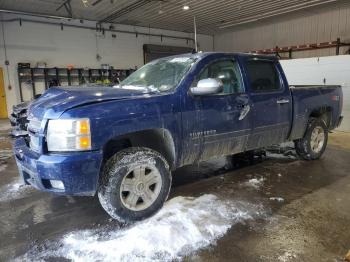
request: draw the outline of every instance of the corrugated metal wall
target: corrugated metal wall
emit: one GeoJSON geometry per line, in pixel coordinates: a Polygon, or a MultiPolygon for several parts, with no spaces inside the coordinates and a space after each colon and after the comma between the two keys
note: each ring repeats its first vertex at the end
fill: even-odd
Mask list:
{"type": "MultiPolygon", "coordinates": [[[[273,48],[277,46],[282,47],[297,45],[334,41],[339,37],[342,42],[350,42],[350,0],[345,3],[326,8],[291,15],[265,22],[256,23],[232,29],[232,31],[215,35],[214,39],[215,51],[238,52],[245,52],[249,51],[273,48]]],[[[311,57],[335,55],[335,48],[330,49],[323,49],[308,51],[293,52],[293,58],[311,57]]],[[[340,54],[344,54],[349,48],[344,47],[340,49],[340,54]]]]}

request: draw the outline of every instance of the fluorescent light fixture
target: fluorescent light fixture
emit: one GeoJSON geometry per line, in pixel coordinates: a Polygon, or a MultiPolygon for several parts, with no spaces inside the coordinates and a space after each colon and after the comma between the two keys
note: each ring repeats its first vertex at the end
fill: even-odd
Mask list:
{"type": "Polygon", "coordinates": [[[85,7],[89,7],[89,3],[88,0],[82,0],[82,2],[84,6],[85,7]]]}
{"type": "Polygon", "coordinates": [[[189,10],[191,8],[187,5],[184,5],[183,8],[183,10],[189,10]]]}

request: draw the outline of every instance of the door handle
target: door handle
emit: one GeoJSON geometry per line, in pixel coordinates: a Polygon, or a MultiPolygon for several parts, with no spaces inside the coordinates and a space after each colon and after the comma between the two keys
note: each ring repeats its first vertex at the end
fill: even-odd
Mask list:
{"type": "Polygon", "coordinates": [[[240,113],[239,120],[243,120],[249,112],[250,110],[251,109],[249,104],[245,104],[247,105],[242,105],[241,109],[242,109],[240,113]]]}
{"type": "Polygon", "coordinates": [[[290,102],[289,99],[278,99],[277,102],[277,104],[285,104],[290,102]]]}

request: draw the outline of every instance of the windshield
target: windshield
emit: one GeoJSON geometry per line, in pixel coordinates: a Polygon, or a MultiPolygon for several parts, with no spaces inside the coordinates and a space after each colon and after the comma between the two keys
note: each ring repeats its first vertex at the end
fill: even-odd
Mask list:
{"type": "Polygon", "coordinates": [[[142,67],[119,84],[116,88],[144,90],[148,92],[159,92],[168,91],[176,87],[184,76],[188,71],[191,67],[195,61],[195,59],[188,57],[173,57],[171,58],[164,58],[150,62],[142,67]]]}

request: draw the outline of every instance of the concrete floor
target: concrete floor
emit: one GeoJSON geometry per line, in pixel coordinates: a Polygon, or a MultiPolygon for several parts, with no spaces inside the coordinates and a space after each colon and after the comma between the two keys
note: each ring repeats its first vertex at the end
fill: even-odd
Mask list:
{"type": "MultiPolygon", "coordinates": [[[[187,248],[191,252],[182,252],[177,258],[186,261],[342,261],[350,248],[350,133],[331,133],[328,148],[321,160],[308,162],[300,160],[292,156],[286,157],[280,154],[268,154],[267,158],[249,163],[242,159],[237,167],[228,169],[224,159],[218,159],[195,166],[186,167],[179,170],[173,175],[173,187],[170,200],[180,196],[191,196],[198,199],[205,194],[215,195],[224,204],[243,208],[230,209],[232,214],[229,219],[219,221],[229,222],[229,226],[207,244],[204,240],[195,247],[187,248]],[[241,212],[239,216],[234,212],[241,212]]],[[[6,124],[3,120],[0,124],[0,261],[44,258],[53,261],[65,261],[72,249],[64,249],[66,254],[57,255],[55,251],[62,248],[62,239],[67,233],[82,230],[90,230],[100,236],[82,234],[80,241],[96,244],[106,240],[111,240],[111,232],[138,232],[142,227],[135,225],[120,225],[108,217],[101,208],[96,198],[82,197],[67,197],[57,196],[21,187],[17,183],[17,169],[10,150],[12,140],[6,136],[6,124]]],[[[109,260],[106,253],[110,252],[117,256],[118,246],[104,250],[81,250],[75,246],[75,259],[83,257],[82,261],[97,260],[93,253],[102,254],[99,260],[109,260]]],[[[185,224],[177,223],[175,233],[172,227],[171,235],[164,235],[164,239],[169,238],[175,243],[185,224]]],[[[208,211],[201,222],[204,227],[213,220],[208,211]]],[[[157,220],[151,220],[155,227],[158,221],[163,221],[159,214],[157,220]]],[[[222,210],[214,210],[219,218],[222,210]]],[[[144,244],[152,246],[152,238],[144,244]]],[[[184,209],[182,217],[191,209],[184,209]]],[[[157,252],[157,245],[153,245],[153,251],[157,252]]],[[[125,261],[133,260],[124,256],[125,261]]],[[[125,245],[134,245],[131,241],[125,245]]],[[[152,231],[152,226],[147,230],[152,231]]]]}

